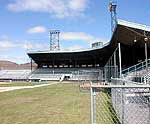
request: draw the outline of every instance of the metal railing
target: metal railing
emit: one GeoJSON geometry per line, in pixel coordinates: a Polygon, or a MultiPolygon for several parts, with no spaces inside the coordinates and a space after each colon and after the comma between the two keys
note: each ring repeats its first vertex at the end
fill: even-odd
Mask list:
{"type": "MultiPolygon", "coordinates": [[[[123,70],[122,73],[124,75],[126,75],[132,72],[134,72],[134,74],[138,72],[136,71],[144,70],[146,67],[146,61],[142,61],[144,62],[139,63],[128,68],[123,70]]],[[[150,66],[150,59],[147,60],[148,66],[150,66]]]]}
{"type": "Polygon", "coordinates": [[[113,79],[114,83],[113,85],[97,85],[91,82],[91,89],[90,87],[91,93],[91,124],[150,124],[150,85],[138,85],[131,82],[129,84],[127,81],[121,82],[120,80],[120,84],[115,85],[117,84],[114,82],[118,79],[113,79]],[[129,85],[124,85],[124,84],[128,84],[129,85]]]}

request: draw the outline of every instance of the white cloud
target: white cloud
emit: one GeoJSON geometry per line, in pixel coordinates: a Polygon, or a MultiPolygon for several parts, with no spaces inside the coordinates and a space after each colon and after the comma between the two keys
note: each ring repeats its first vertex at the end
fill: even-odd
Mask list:
{"type": "Polygon", "coordinates": [[[70,50],[75,50],[84,49],[86,49],[79,45],[75,45],[68,48],[70,50]]]}
{"type": "Polygon", "coordinates": [[[0,41],[0,50],[7,50],[11,48],[14,48],[18,45],[13,43],[14,42],[6,41],[0,41]]]}
{"type": "Polygon", "coordinates": [[[6,60],[19,63],[23,63],[28,62],[29,59],[26,53],[27,51],[25,50],[36,50],[41,49],[39,50],[43,49],[43,50],[47,49],[47,44],[37,43],[33,42],[35,43],[27,42],[29,41],[22,42],[6,41],[0,41],[0,51],[4,54],[0,55],[0,60],[6,60]],[[16,51],[19,50],[19,52],[23,54],[23,56],[11,55],[11,51],[14,50],[16,51]]]}
{"type": "Polygon", "coordinates": [[[63,50],[68,51],[72,51],[77,50],[86,49],[79,45],[73,45],[71,46],[66,48],[62,47],[60,48],[63,50]]]}
{"type": "Polygon", "coordinates": [[[107,42],[105,39],[96,37],[86,33],[82,32],[65,32],[61,33],[61,37],[60,35],[61,40],[67,40],[72,41],[70,40],[75,40],[78,41],[76,40],[84,41],[88,42],[90,44],[96,42],[107,42]]]}
{"type": "Polygon", "coordinates": [[[87,6],[87,0],[70,0],[69,3],[69,7],[74,10],[77,11],[84,11],[87,6]]]}
{"type": "Polygon", "coordinates": [[[37,43],[33,43],[29,42],[27,43],[28,42],[25,43],[20,45],[20,47],[25,49],[28,50],[39,50],[37,49],[41,50],[45,50],[48,49],[48,45],[47,44],[37,43]]]}
{"type": "Polygon", "coordinates": [[[34,27],[33,27],[29,29],[28,29],[27,33],[31,34],[38,33],[43,33],[47,31],[47,29],[43,26],[36,26],[34,27]]]}
{"type": "Polygon", "coordinates": [[[8,40],[9,38],[9,36],[4,34],[2,35],[0,35],[0,39],[4,40],[8,40]]]}
{"type": "Polygon", "coordinates": [[[18,48],[27,49],[25,50],[30,49],[28,50],[33,49],[47,49],[47,44],[37,43],[33,42],[35,43],[27,42],[29,41],[21,42],[7,41],[0,41],[0,51],[4,51],[9,50],[14,48],[18,48]]]}
{"type": "Polygon", "coordinates": [[[11,3],[8,4],[8,9],[14,11],[18,12],[25,11],[41,12],[45,12],[49,13],[53,16],[58,18],[71,17],[83,15],[85,11],[88,6],[88,0],[15,0],[15,2],[11,3]]]}
{"type": "Polygon", "coordinates": [[[93,37],[83,32],[63,32],[62,34],[61,32],[61,37],[59,37],[63,40],[84,40],[88,41],[92,39],[93,37]]]}
{"type": "MultiPolygon", "coordinates": [[[[8,40],[0,40],[0,51],[9,50],[15,48],[20,48],[28,50],[44,50],[49,49],[49,45],[45,43],[43,45],[42,41],[38,42],[28,41],[23,41],[19,42],[8,40]]],[[[95,42],[102,42],[104,43],[109,42],[107,40],[102,38],[96,37],[92,35],[82,32],[63,32],[61,33],[60,34],[60,42],[61,40],[64,41],[70,41],[74,42],[78,41],[87,42],[89,46],[90,45],[95,42]]],[[[76,46],[72,46],[72,48],[66,48],[69,49],[79,49],[84,48],[79,45],[74,45],[76,46]]],[[[35,27],[28,30],[31,33],[39,31],[40,30],[35,30],[39,28],[35,28],[35,27]]],[[[63,47],[62,45],[61,47],[63,47]]]]}
{"type": "Polygon", "coordinates": [[[0,55],[0,60],[4,60],[14,62],[19,64],[24,63],[30,62],[29,61],[29,59],[26,54],[26,56],[14,56],[8,55],[4,54],[6,55],[0,55]]]}

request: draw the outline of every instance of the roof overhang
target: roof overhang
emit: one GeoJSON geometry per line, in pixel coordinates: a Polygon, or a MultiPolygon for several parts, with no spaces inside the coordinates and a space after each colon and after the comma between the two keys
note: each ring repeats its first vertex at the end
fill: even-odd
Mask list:
{"type": "Polygon", "coordinates": [[[145,25],[141,24],[139,24],[135,23],[122,20],[118,20],[117,27],[116,25],[116,29],[113,33],[112,37],[111,42],[114,42],[114,40],[123,44],[126,45],[132,46],[135,45],[135,42],[134,42],[136,39],[136,43],[137,45],[138,43],[139,47],[144,47],[144,42],[145,44],[144,38],[146,37],[150,37],[150,26],[145,25]]]}
{"type": "Polygon", "coordinates": [[[120,25],[132,28],[141,30],[150,32],[150,26],[144,25],[145,24],[140,24],[132,22],[127,21],[119,19],[118,20],[118,25],[120,25]]]}

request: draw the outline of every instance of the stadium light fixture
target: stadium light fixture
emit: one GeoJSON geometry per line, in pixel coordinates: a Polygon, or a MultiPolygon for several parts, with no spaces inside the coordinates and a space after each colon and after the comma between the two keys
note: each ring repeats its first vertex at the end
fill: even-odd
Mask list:
{"type": "Polygon", "coordinates": [[[147,36],[146,38],[145,36],[144,41],[147,42],[148,40],[147,36]]]}
{"type": "Polygon", "coordinates": [[[138,42],[136,41],[138,40],[134,39],[134,43],[138,42]]]}
{"type": "Polygon", "coordinates": [[[136,37],[135,35],[134,43],[138,42],[137,41],[136,37]]]}

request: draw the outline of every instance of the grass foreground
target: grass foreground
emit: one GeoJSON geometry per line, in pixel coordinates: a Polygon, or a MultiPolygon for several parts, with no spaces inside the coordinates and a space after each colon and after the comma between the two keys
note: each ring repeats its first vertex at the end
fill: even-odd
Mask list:
{"type": "Polygon", "coordinates": [[[117,115],[112,105],[111,97],[109,93],[105,90],[103,91],[101,91],[97,94],[96,99],[97,103],[96,101],[97,105],[96,103],[96,122],[99,124],[121,124],[118,118],[117,119],[117,115]]]}
{"type": "Polygon", "coordinates": [[[73,83],[75,84],[59,84],[43,87],[31,89],[24,89],[0,93],[0,124],[89,124],[90,122],[90,94],[88,93],[80,93],[78,84],[73,83]]]}
{"type": "Polygon", "coordinates": [[[40,82],[42,83],[38,82],[3,82],[5,83],[0,83],[0,87],[6,87],[19,86],[32,86],[44,84],[48,84],[45,82],[40,82]]]}

